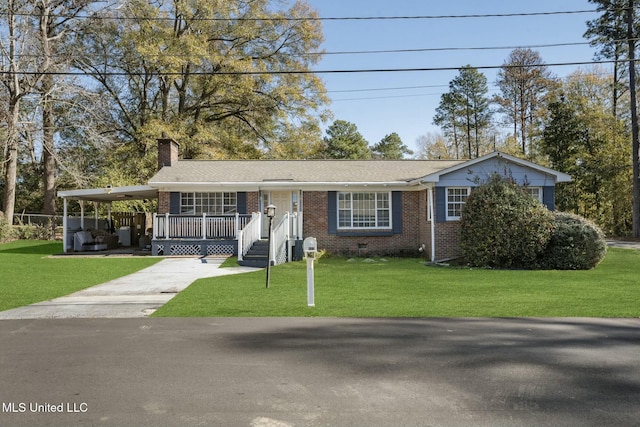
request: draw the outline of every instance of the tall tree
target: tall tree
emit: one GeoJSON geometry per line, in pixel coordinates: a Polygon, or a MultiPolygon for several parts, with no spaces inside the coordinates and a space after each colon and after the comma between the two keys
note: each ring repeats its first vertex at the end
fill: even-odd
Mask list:
{"type": "Polygon", "coordinates": [[[587,30],[584,34],[585,38],[589,39],[591,46],[597,48],[595,59],[602,59],[613,60],[612,87],[612,98],[611,109],[612,115],[617,117],[619,113],[618,104],[619,99],[628,90],[624,82],[628,74],[623,62],[628,53],[627,31],[627,12],[628,0],[589,0],[590,2],[598,5],[597,9],[600,14],[597,18],[587,21],[587,30]]]}
{"type": "Polygon", "coordinates": [[[502,93],[493,99],[499,106],[499,112],[503,113],[507,119],[513,126],[513,132],[514,138],[519,139],[523,154],[533,156],[534,152],[533,147],[535,138],[539,133],[545,96],[553,87],[552,75],[545,65],[537,51],[519,48],[512,51],[497,75],[497,85],[502,93]]]}
{"type": "Polygon", "coordinates": [[[550,118],[544,129],[544,137],[540,144],[541,152],[548,156],[551,166],[572,176],[572,182],[559,187],[557,194],[558,209],[563,210],[570,210],[585,216],[595,221],[609,234],[622,235],[629,231],[631,226],[631,170],[626,159],[630,156],[630,147],[625,142],[628,137],[623,122],[611,116],[610,103],[612,90],[607,77],[601,77],[594,74],[576,72],[569,76],[562,89],[564,95],[549,105],[550,118]]]}
{"type": "Polygon", "coordinates": [[[71,61],[69,55],[65,53],[66,43],[69,39],[69,32],[74,26],[74,18],[90,4],[92,0],[38,0],[35,10],[38,20],[38,38],[37,51],[40,59],[39,70],[42,76],[38,90],[41,98],[42,120],[42,159],[43,181],[43,214],[54,215],[56,212],[56,160],[54,140],[54,135],[56,131],[55,118],[56,87],[60,89],[61,80],[53,74],[57,71],[67,71],[71,61]]]}
{"type": "Polygon", "coordinates": [[[372,147],[372,153],[374,158],[387,159],[402,159],[406,155],[413,155],[413,151],[408,148],[397,133],[394,132],[387,135],[380,141],[372,147]]]}
{"type": "Polygon", "coordinates": [[[314,124],[326,101],[324,86],[317,76],[308,72],[320,56],[304,54],[318,50],[323,39],[320,21],[306,18],[319,16],[302,0],[283,10],[274,10],[274,3],[268,0],[196,0],[192,1],[170,0],[161,5],[141,0],[133,0],[95,20],[79,41],[86,56],[78,58],[77,66],[93,75],[101,86],[102,93],[112,101],[118,137],[128,145],[121,147],[120,155],[129,158],[130,175],[141,181],[153,171],[154,139],[163,131],[181,142],[181,152],[189,158],[263,157],[273,148],[272,157],[288,151],[281,145],[306,131],[311,139],[319,140],[320,130],[314,124]]]}
{"type": "Polygon", "coordinates": [[[19,142],[21,103],[25,96],[32,92],[40,77],[37,73],[34,58],[28,49],[34,41],[33,29],[29,21],[34,12],[32,3],[24,0],[8,0],[0,4],[0,16],[4,23],[4,30],[0,32],[0,67],[2,72],[0,78],[5,89],[6,115],[6,136],[4,146],[4,189],[2,211],[11,225],[15,209],[19,142]]]}
{"type": "MultiPolygon", "coordinates": [[[[636,54],[640,32],[640,15],[635,0],[588,0],[598,6],[598,10],[601,14],[598,18],[588,23],[588,30],[584,35],[590,39],[592,44],[601,48],[598,54],[615,61],[617,66],[616,71],[620,69],[618,62],[626,56],[628,73],[628,84],[630,100],[630,119],[633,174],[632,233],[634,237],[640,237],[640,145],[638,133],[635,66],[636,54]]],[[[614,88],[618,87],[618,77],[617,72],[614,76],[614,88]]],[[[615,106],[613,111],[617,116],[617,98],[614,93],[615,106]]]]}
{"type": "Polygon", "coordinates": [[[357,129],[356,125],[350,122],[342,120],[336,120],[326,131],[327,135],[324,139],[324,149],[321,155],[325,158],[336,159],[371,159],[371,152],[367,142],[357,129]]]}
{"type": "Polygon", "coordinates": [[[448,92],[441,95],[440,103],[436,109],[436,113],[433,119],[433,123],[441,128],[444,134],[451,142],[452,147],[450,151],[453,151],[455,160],[461,157],[460,151],[461,127],[459,120],[460,109],[463,102],[459,94],[448,92]]]}
{"type": "Polygon", "coordinates": [[[490,101],[487,96],[488,90],[486,77],[475,68],[468,65],[460,69],[459,75],[454,78],[450,83],[449,88],[449,92],[453,94],[453,98],[458,104],[456,110],[458,113],[458,122],[464,131],[463,137],[466,141],[468,158],[480,157],[481,138],[483,134],[489,127],[491,122],[492,112],[490,108],[490,101]]]}

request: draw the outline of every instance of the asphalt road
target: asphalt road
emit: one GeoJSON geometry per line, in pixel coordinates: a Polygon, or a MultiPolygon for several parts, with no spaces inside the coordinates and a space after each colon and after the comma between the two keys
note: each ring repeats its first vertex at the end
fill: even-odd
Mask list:
{"type": "Polygon", "coordinates": [[[634,426],[640,425],[640,320],[634,319],[389,319],[295,318],[209,318],[187,319],[142,318],[136,319],[57,319],[0,321],[0,426],[250,426],[254,427],[325,426],[634,426]]]}

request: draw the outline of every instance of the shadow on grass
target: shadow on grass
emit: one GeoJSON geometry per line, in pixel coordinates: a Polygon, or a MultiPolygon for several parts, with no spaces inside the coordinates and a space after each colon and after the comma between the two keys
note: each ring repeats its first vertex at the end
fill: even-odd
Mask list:
{"type": "Polygon", "coordinates": [[[440,391],[443,399],[461,400],[455,403],[460,407],[479,405],[488,411],[509,411],[516,408],[553,417],[561,425],[569,425],[561,421],[582,420],[585,425],[611,425],[612,420],[617,420],[617,425],[626,425],[640,415],[637,403],[640,399],[640,323],[636,320],[522,319],[336,319],[318,324],[312,320],[288,327],[230,336],[231,345],[245,352],[285,354],[294,353],[301,364],[321,365],[325,370],[345,373],[347,377],[367,378],[384,383],[390,381],[408,381],[440,391]]]}
{"type": "Polygon", "coordinates": [[[50,255],[62,252],[62,243],[58,241],[15,241],[6,244],[0,245],[0,253],[24,254],[41,255],[50,255]]]}

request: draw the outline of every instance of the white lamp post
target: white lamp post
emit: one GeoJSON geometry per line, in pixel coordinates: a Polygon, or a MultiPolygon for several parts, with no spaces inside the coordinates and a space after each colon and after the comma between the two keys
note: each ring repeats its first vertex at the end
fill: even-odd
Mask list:
{"type": "Polygon", "coordinates": [[[270,279],[271,253],[271,245],[272,223],[274,216],[275,218],[276,205],[271,204],[266,207],[266,214],[269,219],[268,236],[268,247],[267,256],[266,279],[266,288],[269,288],[270,279]]]}

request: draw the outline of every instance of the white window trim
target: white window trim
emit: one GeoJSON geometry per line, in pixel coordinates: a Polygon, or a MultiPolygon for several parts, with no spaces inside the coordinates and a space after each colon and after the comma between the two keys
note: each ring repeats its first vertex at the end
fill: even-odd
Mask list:
{"type": "MultiPolygon", "coordinates": [[[[196,204],[195,202],[197,198],[195,194],[221,194],[222,206],[223,213],[218,215],[232,215],[228,213],[226,214],[224,213],[225,207],[229,207],[234,206],[237,213],[237,207],[238,201],[237,197],[237,192],[197,192],[180,192],[180,207],[181,215],[201,215],[195,213],[196,208],[196,204]],[[189,212],[182,212],[185,205],[183,205],[183,194],[189,194],[192,199],[194,204],[188,207],[192,208],[189,212]],[[235,194],[235,205],[228,205],[224,203],[225,199],[225,194],[235,194]]],[[[212,215],[208,212],[204,214],[212,215]]]]}
{"type": "Polygon", "coordinates": [[[538,189],[538,197],[537,199],[541,202],[539,203],[543,203],[543,187],[539,186],[529,186],[525,187],[525,190],[530,189],[538,189]]]}
{"type": "Polygon", "coordinates": [[[446,220],[449,221],[459,221],[461,217],[462,216],[450,216],[449,213],[449,190],[460,189],[465,189],[467,192],[467,197],[470,195],[471,191],[471,187],[466,187],[455,186],[451,187],[446,187],[445,194],[445,210],[446,220]]]}
{"type": "MultiPolygon", "coordinates": [[[[350,192],[340,191],[336,193],[336,222],[337,230],[393,230],[393,220],[392,197],[392,193],[387,191],[358,191],[350,192]],[[345,194],[347,193],[352,194],[375,193],[373,194],[382,193],[388,194],[389,208],[388,207],[389,215],[389,226],[358,227],[353,227],[353,205],[351,209],[352,216],[351,221],[351,226],[347,227],[340,225],[340,194],[345,194]]],[[[376,209],[376,215],[375,222],[378,223],[377,208],[376,209]]],[[[376,198],[376,205],[377,203],[377,196],[376,198]]],[[[353,201],[353,196],[351,200],[353,201]]]]}

